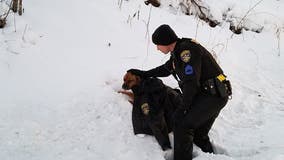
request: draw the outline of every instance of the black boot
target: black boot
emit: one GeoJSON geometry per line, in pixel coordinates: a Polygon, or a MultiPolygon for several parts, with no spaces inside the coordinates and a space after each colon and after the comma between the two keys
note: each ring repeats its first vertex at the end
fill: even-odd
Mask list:
{"type": "Polygon", "coordinates": [[[209,138],[208,134],[215,120],[215,115],[214,117],[210,119],[205,123],[201,126],[195,130],[194,143],[199,147],[200,147],[203,152],[212,153],[213,153],[213,148],[209,138]]]}
{"type": "Polygon", "coordinates": [[[200,147],[203,152],[212,153],[213,153],[213,148],[208,136],[209,135],[207,135],[200,137],[198,136],[200,135],[195,135],[194,139],[194,143],[199,147],[200,147]]]}

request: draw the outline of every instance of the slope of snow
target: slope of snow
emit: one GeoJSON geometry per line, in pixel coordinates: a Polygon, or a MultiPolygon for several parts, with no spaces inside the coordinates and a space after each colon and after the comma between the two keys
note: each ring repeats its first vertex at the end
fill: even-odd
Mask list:
{"type": "MultiPolygon", "coordinates": [[[[240,35],[232,35],[227,23],[213,28],[191,16],[184,16],[178,8],[170,7],[166,5],[178,1],[163,1],[161,8],[151,8],[139,0],[123,1],[120,8],[119,1],[64,0],[60,1],[51,0],[47,1],[30,0],[24,3],[25,11],[22,17],[9,15],[7,27],[1,30],[0,45],[0,154],[1,160],[50,160],[103,159],[101,160],[163,159],[162,152],[154,138],[150,136],[140,138],[133,135],[131,120],[131,106],[128,102],[126,97],[117,93],[121,87],[123,75],[127,69],[132,68],[149,69],[165,62],[169,57],[158,52],[149,37],[155,28],[161,24],[166,23],[172,26],[180,37],[191,37],[195,38],[215,55],[233,85],[233,98],[219,116],[210,133],[218,154],[214,155],[203,153],[196,147],[193,151],[198,155],[195,160],[268,160],[284,160],[284,141],[282,137],[284,133],[284,92],[282,83],[284,79],[283,38],[284,15],[281,9],[284,4],[282,1],[264,1],[258,5],[249,17],[265,27],[262,33],[246,32],[240,35]],[[147,23],[149,19],[149,33],[147,33],[147,23]],[[16,25],[12,24],[16,18],[16,25]]],[[[231,13],[241,17],[247,12],[248,6],[253,6],[257,1],[244,2],[221,0],[217,3],[207,0],[206,2],[217,16],[226,8],[234,6],[231,13]]],[[[176,81],[172,77],[163,79],[165,83],[173,87],[177,87],[176,81]]]]}

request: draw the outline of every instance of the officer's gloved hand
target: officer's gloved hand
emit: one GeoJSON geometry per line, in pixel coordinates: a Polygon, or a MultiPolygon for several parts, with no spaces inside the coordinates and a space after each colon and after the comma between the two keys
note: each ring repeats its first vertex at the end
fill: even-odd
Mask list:
{"type": "Polygon", "coordinates": [[[147,71],[143,71],[138,69],[130,69],[126,72],[129,72],[142,78],[145,78],[146,77],[146,73],[145,72],[147,71]]]}

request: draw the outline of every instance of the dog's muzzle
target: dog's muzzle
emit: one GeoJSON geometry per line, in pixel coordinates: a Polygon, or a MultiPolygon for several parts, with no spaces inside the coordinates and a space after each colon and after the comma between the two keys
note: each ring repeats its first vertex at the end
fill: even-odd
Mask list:
{"type": "Polygon", "coordinates": [[[125,82],[122,86],[123,89],[128,90],[130,89],[126,83],[125,82]]]}

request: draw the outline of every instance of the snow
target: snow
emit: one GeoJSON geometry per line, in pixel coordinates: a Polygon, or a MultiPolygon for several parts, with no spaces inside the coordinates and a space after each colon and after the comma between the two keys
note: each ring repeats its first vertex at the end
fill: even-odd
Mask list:
{"type": "MultiPolygon", "coordinates": [[[[191,37],[196,39],[215,55],[233,85],[233,98],[222,111],[209,134],[219,155],[208,154],[195,147],[194,151],[197,156],[194,160],[284,160],[284,154],[284,88],[284,74],[283,43],[284,18],[283,13],[284,2],[279,0],[264,0],[249,13],[245,22],[249,27],[264,26],[263,30],[260,34],[246,30],[240,35],[233,35],[229,28],[229,23],[225,21],[219,26],[211,28],[205,23],[192,16],[183,15],[176,0],[167,1],[163,0],[161,8],[151,8],[139,0],[122,1],[121,8],[118,1],[77,0],[45,1],[30,0],[23,2],[25,10],[23,16],[11,14],[8,18],[7,26],[1,30],[0,43],[0,154],[1,160],[75,160],[79,159],[124,160],[144,160],[153,159],[160,160],[164,159],[161,149],[154,138],[150,136],[142,138],[133,135],[131,120],[131,106],[123,95],[117,93],[122,83],[122,77],[127,69],[132,68],[149,69],[165,62],[169,57],[158,52],[149,37],[156,27],[165,23],[173,27],[180,37],[191,37]],[[149,33],[147,33],[147,24],[150,13],[149,33]],[[171,3],[173,7],[166,5],[171,3]],[[137,14],[139,10],[139,19],[137,14]]],[[[227,16],[243,17],[249,9],[260,1],[254,0],[240,2],[236,0],[221,0],[217,2],[210,0],[204,0],[211,10],[216,19],[221,20],[223,12],[228,8],[232,9],[227,16]]],[[[177,87],[176,81],[172,77],[163,79],[165,83],[173,87],[177,87]]]]}

